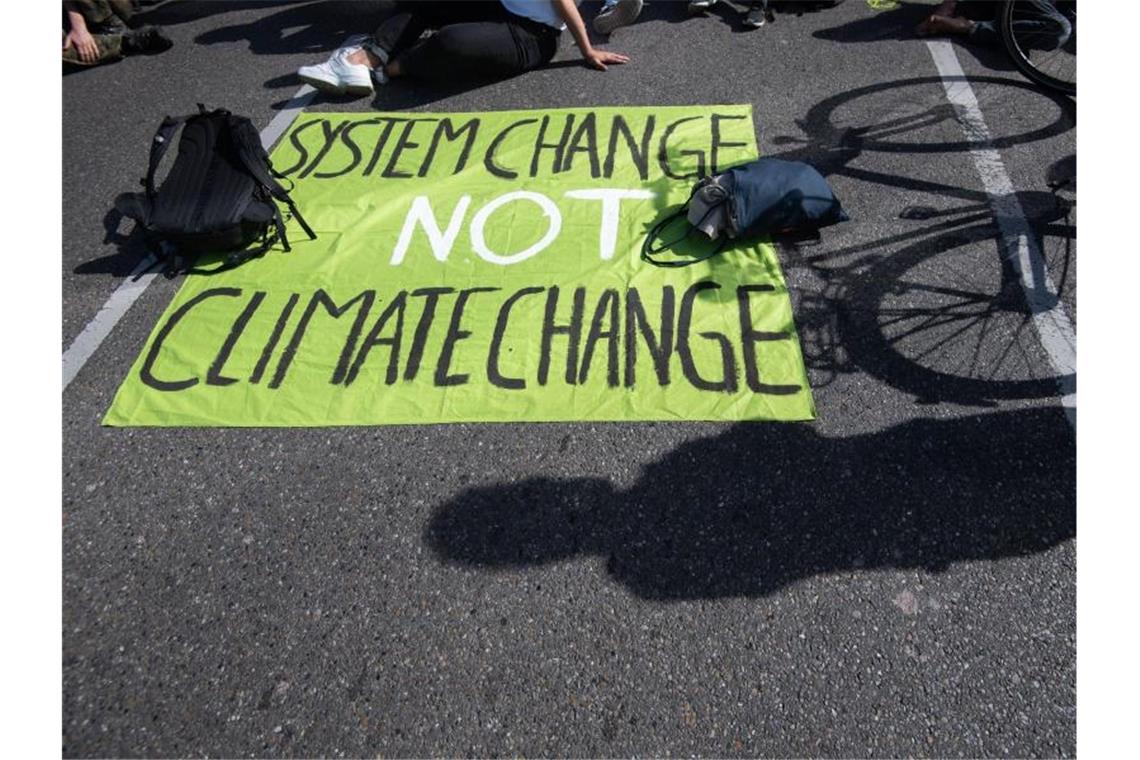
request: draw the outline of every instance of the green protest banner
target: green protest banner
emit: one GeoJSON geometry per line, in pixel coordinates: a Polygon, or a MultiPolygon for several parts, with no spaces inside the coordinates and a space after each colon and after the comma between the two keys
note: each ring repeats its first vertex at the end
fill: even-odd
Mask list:
{"type": "Polygon", "coordinates": [[[109,425],[184,426],[310,426],[489,421],[656,420],[806,420],[815,415],[783,274],[770,244],[740,244],[689,268],[658,268],[640,260],[640,245],[651,225],[686,199],[697,179],[757,157],[750,106],[735,106],[591,108],[459,114],[401,113],[314,113],[301,116],[273,152],[274,165],[296,184],[292,195],[319,238],[311,242],[290,222],[291,253],[278,249],[223,274],[187,277],[124,381],[103,421],[109,425]]]}

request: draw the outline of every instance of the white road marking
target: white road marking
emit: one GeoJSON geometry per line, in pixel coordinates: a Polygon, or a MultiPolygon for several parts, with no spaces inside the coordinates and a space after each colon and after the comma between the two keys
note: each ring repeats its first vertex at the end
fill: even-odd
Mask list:
{"type": "Polygon", "coordinates": [[[153,280],[157,273],[152,272],[138,276],[157,262],[152,253],[139,263],[131,273],[119,286],[63,354],[63,389],[65,390],[95,351],[112,330],[115,325],[153,280]]]}
{"type": "MultiPolygon", "coordinates": [[[[131,274],[118,287],[89,323],[83,329],[63,354],[63,390],[65,390],[134,302],[139,298],[156,276],[157,272],[143,274],[157,262],[152,254],[139,263],[131,274]]],[[[316,94],[316,90],[308,85],[303,85],[260,133],[262,145],[268,150],[285,131],[300,111],[304,110],[316,94]]]]}
{"type": "Polygon", "coordinates": [[[986,192],[1001,235],[1002,255],[1011,265],[1018,276],[1040,341],[1058,378],[1059,392],[1070,424],[1076,425],[1076,339],[1075,330],[1044,261],[998,151],[993,146],[991,136],[974,93],[950,43],[946,41],[927,41],[927,45],[942,79],[947,98],[955,108],[957,119],[966,137],[974,146],[969,150],[986,192]]]}

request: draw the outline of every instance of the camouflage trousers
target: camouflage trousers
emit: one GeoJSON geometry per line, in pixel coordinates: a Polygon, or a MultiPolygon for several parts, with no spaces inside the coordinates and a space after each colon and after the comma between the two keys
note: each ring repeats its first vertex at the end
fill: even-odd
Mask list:
{"type": "Polygon", "coordinates": [[[72,46],[61,51],[64,63],[80,66],[92,66],[117,60],[123,57],[123,42],[122,31],[132,15],[133,7],[131,0],[66,0],[63,4],[65,10],[80,13],[83,17],[98,49],[98,56],[93,62],[85,62],[81,59],[77,50],[72,46]]]}

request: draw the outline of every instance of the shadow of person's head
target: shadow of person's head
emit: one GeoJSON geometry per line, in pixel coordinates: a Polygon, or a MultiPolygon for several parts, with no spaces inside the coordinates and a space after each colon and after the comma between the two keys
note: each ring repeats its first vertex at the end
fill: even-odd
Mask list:
{"type": "Polygon", "coordinates": [[[643,598],[672,599],[767,594],[811,575],[868,569],[919,568],[937,572],[957,562],[1002,559],[1044,550],[1075,536],[1075,470],[1071,428],[1057,409],[978,415],[950,421],[917,420],[877,433],[836,439],[824,438],[807,425],[738,424],[719,436],[688,443],[647,468],[632,489],[620,492],[601,479],[534,479],[515,484],[470,489],[438,508],[424,531],[424,541],[446,562],[485,568],[528,567],[583,556],[604,556],[609,576],[643,598]]]}

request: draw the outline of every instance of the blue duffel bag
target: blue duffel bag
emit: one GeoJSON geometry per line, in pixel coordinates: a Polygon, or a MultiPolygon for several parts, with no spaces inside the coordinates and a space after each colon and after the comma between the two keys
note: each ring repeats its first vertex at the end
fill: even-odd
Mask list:
{"type": "Polygon", "coordinates": [[[714,177],[707,177],[698,182],[685,205],[656,224],[647,236],[642,248],[642,259],[657,266],[670,267],[687,266],[710,258],[725,248],[732,239],[767,236],[798,238],[818,236],[818,229],[849,219],[822,174],[808,164],[772,158],[762,158],[714,177]],[[668,260],[657,259],[652,255],[661,253],[684,240],[697,230],[718,242],[711,250],[699,256],[668,260]],[[655,245],[654,241],[668,225],[685,215],[691,226],[682,237],[655,245]]]}

